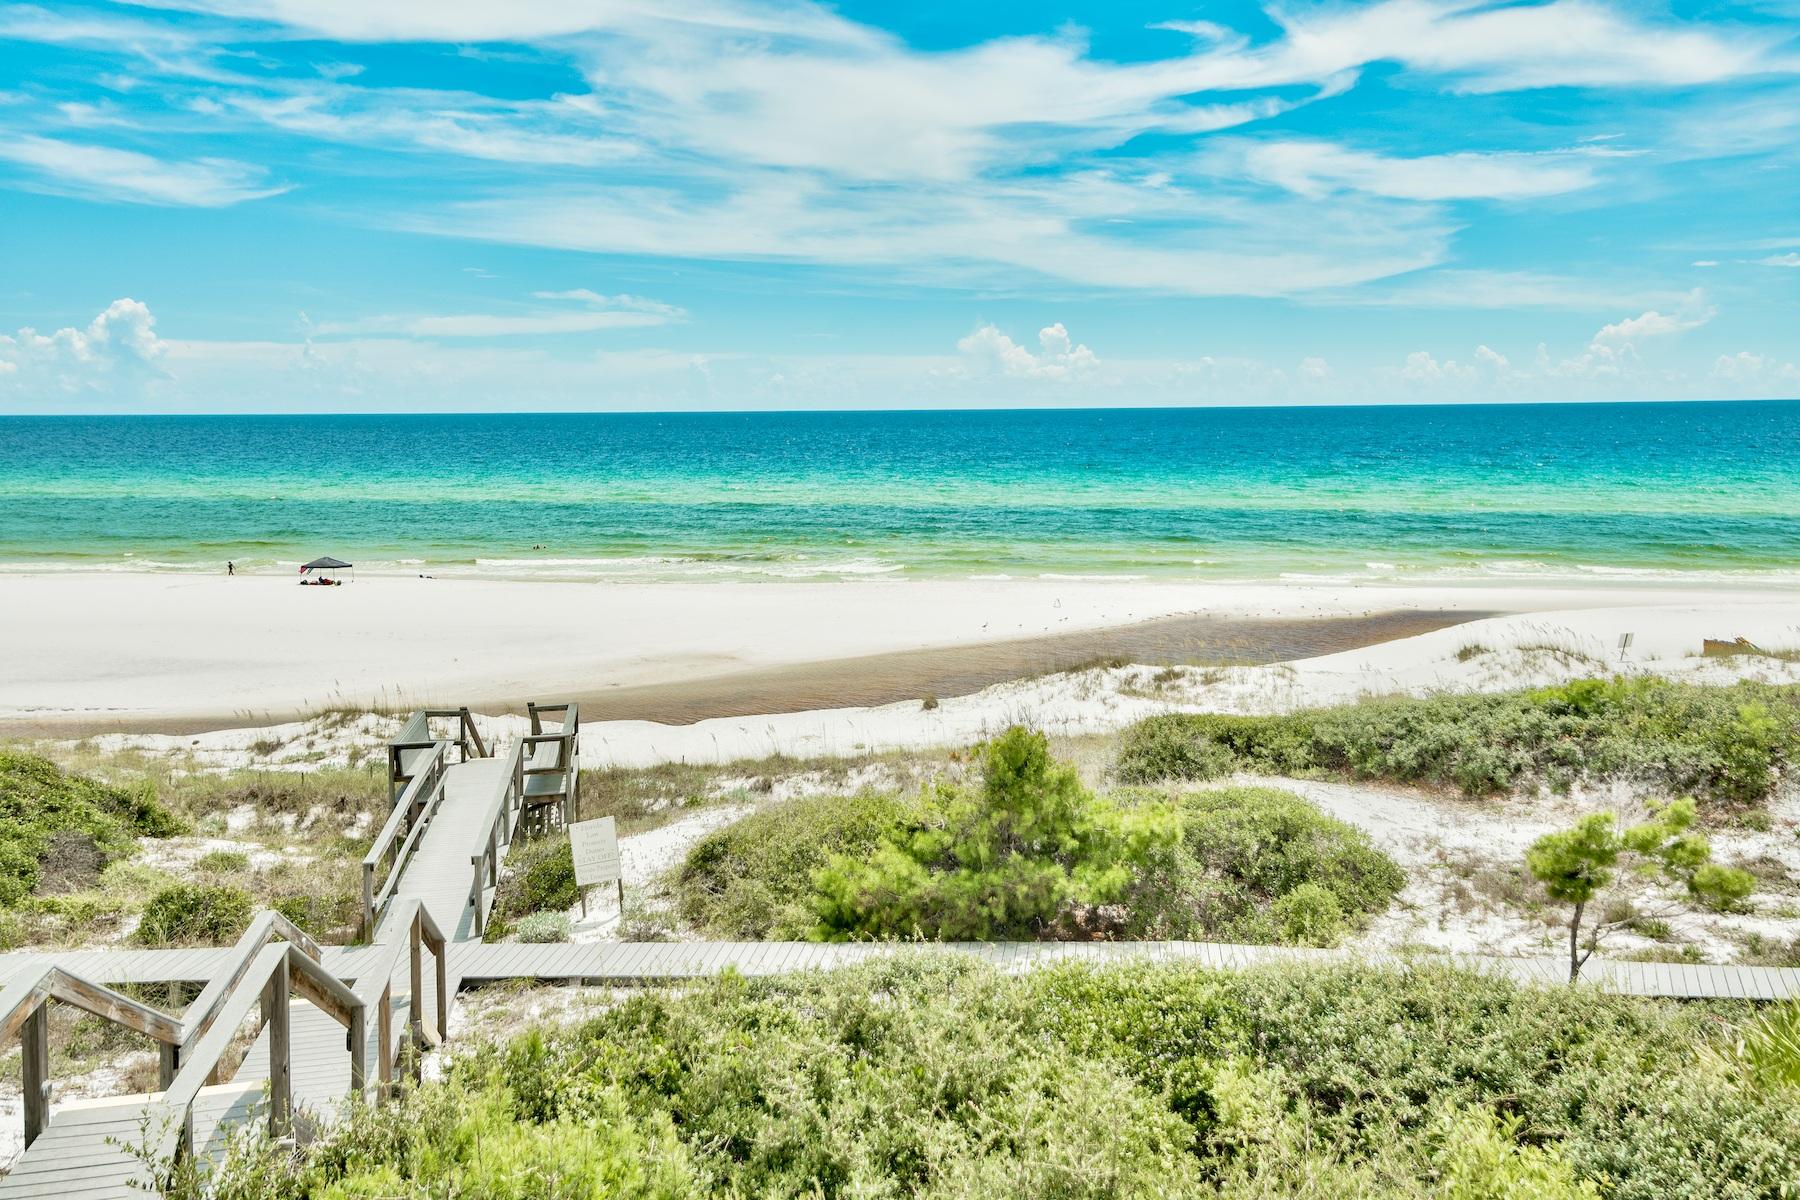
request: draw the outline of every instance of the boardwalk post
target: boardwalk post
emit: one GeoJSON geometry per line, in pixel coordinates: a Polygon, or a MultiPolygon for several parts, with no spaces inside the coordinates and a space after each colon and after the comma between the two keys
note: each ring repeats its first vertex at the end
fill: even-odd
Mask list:
{"type": "Polygon", "coordinates": [[[272,1138],[280,1141],[290,1134],[292,1097],[291,1082],[290,971],[285,955],[270,976],[262,997],[262,1016],[268,1028],[270,1097],[269,1132],[272,1138]]]}
{"type": "Polygon", "coordinates": [[[350,1047],[350,1064],[352,1091],[359,1099],[366,1095],[366,1085],[368,1042],[366,1026],[366,1009],[360,1005],[352,1009],[347,1036],[350,1047]]]}
{"type": "Polygon", "coordinates": [[[362,936],[373,938],[374,933],[373,864],[365,862],[362,866],[361,890],[362,894],[362,936]]]}
{"type": "Polygon", "coordinates": [[[470,903],[472,908],[473,932],[478,937],[483,936],[485,923],[482,899],[483,889],[483,873],[482,854],[471,855],[472,882],[470,896],[470,903]]]}
{"type": "Polygon", "coordinates": [[[22,1025],[20,1036],[21,1043],[24,1122],[24,1146],[28,1149],[48,1124],[50,1086],[49,1077],[48,1026],[47,1004],[40,1003],[22,1025]]]}
{"type": "Polygon", "coordinates": [[[416,911],[410,924],[410,970],[409,1039],[415,1047],[422,1044],[421,1013],[423,994],[422,949],[423,932],[421,910],[416,911]]]}
{"type": "MultiPolygon", "coordinates": [[[[385,1103],[392,1091],[394,1051],[392,1035],[392,983],[390,979],[382,994],[377,1018],[379,1045],[377,1055],[378,1078],[377,1099],[385,1103]]],[[[366,1026],[366,1019],[354,1023],[366,1026]]]]}
{"type": "MultiPolygon", "coordinates": [[[[180,1044],[159,1041],[159,1088],[165,1090],[170,1086],[180,1066],[180,1044]]],[[[169,984],[168,994],[170,1005],[178,1010],[185,1008],[188,998],[186,984],[179,982],[169,984]]]]}

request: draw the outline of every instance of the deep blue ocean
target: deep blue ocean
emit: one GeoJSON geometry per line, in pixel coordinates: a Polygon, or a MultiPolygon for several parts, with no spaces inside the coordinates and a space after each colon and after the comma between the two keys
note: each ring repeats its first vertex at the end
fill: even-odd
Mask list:
{"type": "Polygon", "coordinates": [[[375,570],[614,579],[728,579],[956,576],[1143,576],[1204,579],[1800,579],[1800,402],[1679,404],[673,415],[443,415],[0,418],[0,563],[43,569],[278,569],[326,552],[375,570]]]}

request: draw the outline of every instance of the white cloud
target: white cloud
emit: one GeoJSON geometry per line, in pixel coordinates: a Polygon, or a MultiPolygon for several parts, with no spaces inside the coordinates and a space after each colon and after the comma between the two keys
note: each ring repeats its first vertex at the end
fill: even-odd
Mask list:
{"type": "Polygon", "coordinates": [[[1270,48],[1243,52],[1241,58],[1260,67],[1253,75],[1267,83],[1296,81],[1375,62],[1392,61],[1420,73],[1448,76],[1462,91],[1481,92],[1559,86],[1683,85],[1711,82],[1768,69],[1794,69],[1791,60],[1781,57],[1781,34],[1650,23],[1633,19],[1630,9],[1584,0],[1498,6],[1478,0],[1387,0],[1383,3],[1304,10],[1298,15],[1275,14],[1286,34],[1270,48]]]}
{"type": "Polygon", "coordinates": [[[534,298],[549,300],[576,301],[598,308],[657,314],[665,317],[678,318],[685,315],[685,311],[677,306],[649,298],[628,294],[604,295],[585,288],[555,291],[537,291],[532,293],[534,298]]]}
{"type": "Polygon", "coordinates": [[[0,138],[0,158],[22,165],[37,174],[42,189],[83,197],[170,206],[220,207],[279,194],[287,188],[267,185],[262,168],[228,159],[204,158],[184,161],[164,160],[133,151],[29,135],[0,138]]]}
{"type": "Polygon", "coordinates": [[[465,203],[406,223],[418,231],[596,252],[888,268],[891,276],[941,285],[1028,288],[1045,278],[1102,288],[1142,289],[1192,295],[1281,295],[1358,283],[1431,265],[1447,252],[1449,228],[1433,213],[1348,197],[1324,206],[1278,197],[1252,199],[1168,184],[1152,175],[1094,173],[1004,182],[839,189],[792,173],[742,171],[695,195],[671,187],[535,188],[514,197],[465,203]],[[1129,237],[1140,222],[1150,235],[1129,237]]]}
{"type": "Polygon", "coordinates": [[[972,333],[959,340],[957,346],[969,371],[974,374],[1026,379],[1072,380],[1090,372],[1099,365],[1099,360],[1086,345],[1073,343],[1065,327],[1059,322],[1039,330],[1039,351],[1035,353],[1014,341],[992,324],[982,324],[972,333]]]}
{"type": "Polygon", "coordinates": [[[1755,261],[1759,265],[1796,268],[1800,268],[1800,252],[1791,252],[1785,254],[1769,256],[1755,261]]]}
{"type": "Polygon", "coordinates": [[[1741,350],[1736,355],[1720,355],[1715,362],[1711,373],[1714,378],[1741,385],[1793,384],[1800,383],[1800,365],[1741,350]]]}
{"type": "Polygon", "coordinates": [[[1592,155],[1580,151],[1548,154],[1492,153],[1457,153],[1411,157],[1398,157],[1358,151],[1324,141],[1294,140],[1254,143],[1241,148],[1243,168],[1249,175],[1304,196],[1321,197],[1342,190],[1361,191],[1394,198],[1427,201],[1479,198],[1520,199],[1559,194],[1587,188],[1597,182],[1592,155]]]}
{"type": "Polygon", "coordinates": [[[1328,363],[1322,358],[1313,356],[1304,358],[1301,362],[1298,371],[1299,378],[1304,382],[1315,383],[1322,382],[1328,379],[1331,373],[1328,363]]]}
{"type": "Polygon", "coordinates": [[[1349,290],[1316,292],[1305,299],[1313,304],[1408,308],[1541,309],[1605,310],[1639,305],[1684,303],[1688,293],[1634,286],[1608,286],[1604,281],[1534,272],[1440,268],[1349,290]]]}
{"type": "Polygon", "coordinates": [[[503,100],[461,92],[428,89],[363,87],[334,80],[309,80],[273,86],[273,94],[236,89],[208,94],[193,101],[195,110],[207,115],[247,117],[282,131],[324,140],[374,146],[398,146],[489,161],[530,165],[593,166],[615,163],[639,152],[634,142],[613,135],[586,97],[557,96],[549,100],[503,100]]]}
{"type": "Polygon", "coordinates": [[[1477,347],[1475,352],[1477,360],[1486,365],[1496,372],[1505,372],[1509,366],[1509,361],[1505,356],[1483,344],[1477,347]]]}
{"type": "Polygon", "coordinates": [[[1573,378],[1625,379],[1641,376],[1639,343],[1673,337],[1704,325],[1715,315],[1716,310],[1705,302],[1704,294],[1698,288],[1687,296],[1679,309],[1671,314],[1652,310],[1605,325],[1595,333],[1581,355],[1553,364],[1545,348],[1539,347],[1539,368],[1545,375],[1573,378]]]}
{"type": "Polygon", "coordinates": [[[1429,385],[1471,383],[1479,377],[1475,367],[1451,359],[1440,362],[1429,352],[1421,350],[1409,354],[1401,370],[1401,377],[1410,382],[1429,385]]]}
{"type": "Polygon", "coordinates": [[[84,328],[65,327],[44,335],[27,326],[13,335],[0,335],[0,379],[8,389],[49,388],[66,394],[106,388],[118,380],[158,375],[168,346],[154,331],[155,320],[147,305],[129,297],[113,301],[84,328]]]}
{"type": "Polygon", "coordinates": [[[1653,310],[1603,326],[1594,336],[1592,344],[1619,347],[1642,339],[1672,336],[1697,328],[1709,321],[1715,312],[1711,307],[1697,307],[1686,312],[1666,314],[1653,310]]]}
{"type": "Polygon", "coordinates": [[[581,333],[659,327],[686,317],[683,309],[656,300],[628,295],[606,296],[585,288],[560,291],[539,291],[532,294],[535,299],[574,302],[575,307],[535,308],[509,313],[417,314],[385,314],[350,321],[322,322],[313,328],[321,335],[384,333],[430,338],[474,338],[581,333]]]}

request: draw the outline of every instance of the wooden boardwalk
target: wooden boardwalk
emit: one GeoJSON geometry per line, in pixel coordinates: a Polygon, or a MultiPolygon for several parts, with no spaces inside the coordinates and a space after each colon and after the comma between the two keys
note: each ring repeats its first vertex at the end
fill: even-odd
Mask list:
{"type": "MultiPolygon", "coordinates": [[[[1065,943],[826,944],[786,942],[732,943],[600,943],[580,945],[483,944],[464,940],[450,949],[451,977],[458,987],[514,980],[612,985],[653,984],[697,979],[731,969],[750,977],[833,969],[908,950],[933,949],[973,955],[1009,971],[1073,960],[1101,964],[1134,961],[1189,963],[1221,970],[1283,962],[1361,961],[1379,964],[1440,963],[1494,974],[1530,985],[1557,985],[1567,981],[1565,959],[1421,954],[1409,957],[1336,950],[1191,942],[1065,943]]],[[[1686,1000],[1731,999],[1774,1001],[1800,998],[1800,968],[1641,962],[1595,958],[1583,969],[1583,983],[1621,994],[1686,1000]]],[[[203,982],[223,968],[228,950],[85,951],[68,955],[0,954],[0,984],[12,972],[57,959],[99,983],[203,982]]],[[[351,981],[375,953],[374,947],[324,948],[326,966],[351,981]]]]}
{"type": "MultiPolygon", "coordinates": [[[[145,1127],[167,1118],[154,1094],[59,1105],[46,1129],[0,1182],[0,1198],[59,1197],[65,1200],[138,1194],[146,1181],[142,1164],[127,1149],[159,1131],[145,1127]]],[[[406,864],[389,911],[389,922],[401,918],[404,901],[418,900],[450,942],[474,937],[476,901],[484,911],[492,902],[492,887],[475,888],[472,860],[488,839],[480,823],[491,810],[505,777],[503,759],[472,759],[445,769],[443,798],[406,864]]],[[[297,999],[291,1003],[289,1071],[293,1105],[302,1120],[330,1121],[352,1093],[351,1054],[342,1025],[311,1003],[297,999]]],[[[0,982],[53,963],[105,984],[208,981],[226,969],[233,952],[228,949],[163,950],[12,954],[0,957],[0,982]]],[[[265,1025],[230,1083],[202,1089],[194,1106],[194,1153],[212,1158],[222,1153],[230,1130],[265,1114],[272,1025],[265,1025]]],[[[390,959],[382,947],[407,936],[407,929],[379,925],[370,946],[324,949],[321,960],[332,973],[354,980],[372,964],[390,959]]],[[[406,1035],[413,1003],[431,1004],[412,995],[411,956],[400,955],[390,968],[395,1007],[389,1035],[396,1046],[406,1035]]],[[[435,959],[424,958],[422,993],[438,995],[435,959]]],[[[368,1022],[366,1061],[376,1061],[380,1023],[368,1022]]],[[[442,993],[453,996],[459,985],[453,956],[445,955],[451,966],[442,993]]]]}
{"type": "MultiPolygon", "coordinates": [[[[464,984],[530,979],[606,984],[653,984],[706,977],[730,969],[751,977],[840,968],[899,953],[933,949],[975,957],[1008,972],[1066,962],[1085,962],[1102,965],[1132,962],[1183,963],[1219,969],[1237,969],[1277,963],[1356,962],[1402,967],[1410,964],[1455,966],[1531,985],[1559,985],[1567,983],[1566,959],[1420,954],[1411,957],[1342,950],[1169,941],[1093,943],[949,943],[907,944],[763,942],[759,943],[639,943],[572,945],[464,945],[454,953],[455,968],[464,984]]],[[[1738,999],[1772,1001],[1800,998],[1800,969],[1643,962],[1592,959],[1582,971],[1582,984],[1625,995],[1682,999],[1738,999]]]]}

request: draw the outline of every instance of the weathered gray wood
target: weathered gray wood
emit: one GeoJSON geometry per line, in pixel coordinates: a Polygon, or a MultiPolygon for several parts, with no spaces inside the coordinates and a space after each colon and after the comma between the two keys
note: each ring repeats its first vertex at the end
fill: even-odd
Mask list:
{"type": "Polygon", "coordinates": [[[48,1015],[44,1005],[40,1003],[33,1008],[23,1023],[20,1032],[24,1120],[24,1144],[28,1149],[49,1123],[49,1101],[50,1097],[48,1015]]]}
{"type": "Polygon", "coordinates": [[[269,1129],[271,1137],[279,1140],[288,1136],[292,1121],[292,1091],[290,1037],[290,986],[289,955],[284,954],[274,967],[262,991],[263,1023],[268,1029],[268,1056],[270,1087],[269,1129]]]}

